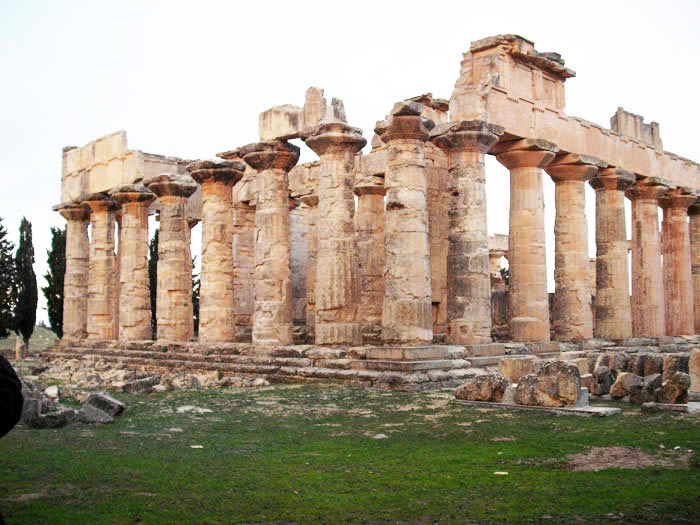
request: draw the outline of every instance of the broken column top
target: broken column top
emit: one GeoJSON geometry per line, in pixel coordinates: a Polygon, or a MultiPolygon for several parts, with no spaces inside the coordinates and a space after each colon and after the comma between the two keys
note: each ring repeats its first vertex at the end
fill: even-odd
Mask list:
{"type": "Polygon", "coordinates": [[[436,125],[433,121],[422,116],[425,106],[420,103],[412,101],[402,101],[396,103],[385,120],[377,122],[374,130],[384,143],[396,138],[415,138],[423,140],[427,140],[430,130],[436,125]]]}
{"type": "Polygon", "coordinates": [[[139,182],[132,184],[124,184],[116,187],[109,191],[109,194],[116,200],[121,203],[132,202],[149,202],[155,199],[156,195],[143,184],[139,182]]]}
{"type": "Polygon", "coordinates": [[[229,160],[213,159],[211,160],[201,160],[190,163],[186,168],[194,180],[201,184],[207,181],[223,182],[229,184],[234,184],[242,179],[246,166],[244,162],[240,160],[229,160]]]}
{"type": "Polygon", "coordinates": [[[194,193],[197,189],[197,184],[192,177],[188,175],[169,173],[162,173],[160,174],[143,180],[143,184],[160,197],[165,196],[177,196],[188,197],[194,193]]]}

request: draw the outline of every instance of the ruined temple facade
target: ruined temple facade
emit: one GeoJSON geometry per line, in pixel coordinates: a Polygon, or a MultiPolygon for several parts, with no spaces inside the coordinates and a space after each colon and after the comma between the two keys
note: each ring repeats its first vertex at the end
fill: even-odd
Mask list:
{"type": "Polygon", "coordinates": [[[348,123],[342,102],[334,98],[329,105],[318,88],[308,89],[304,106],[284,105],[265,110],[259,118],[259,141],[218,155],[216,160],[189,161],[128,150],[124,131],[79,148],[64,148],[61,204],[54,208],[67,219],[64,340],[75,343],[80,340],[133,342],[151,339],[147,254],[149,213],[160,220],[156,341],[219,344],[248,341],[260,348],[304,342],[330,348],[373,346],[366,359],[448,362],[450,344],[464,347],[463,356],[478,355],[496,339],[537,345],[555,341],[615,340],[696,334],[700,327],[700,165],[663,150],[658,125],[619,108],[608,129],[565,113],[565,81],[575,75],[557,53],[537,53],[532,42],[511,34],[475,41],[462,60],[459,76],[449,102],[427,94],[398,102],[375,128],[370,151],[361,152],[368,139],[348,123]],[[486,216],[485,155],[492,155],[510,171],[509,235],[488,238],[486,216]],[[550,306],[546,275],[543,176],[555,182],[555,292],[550,306]],[[190,229],[200,221],[202,230],[200,327],[197,335],[192,328],[190,229]],[[588,182],[596,194],[596,259],[589,258],[584,189],[588,182]],[[290,139],[299,139],[319,157],[314,163],[298,164],[300,150],[290,139]],[[509,259],[509,285],[500,278],[500,257],[509,259]],[[624,199],[632,203],[632,224],[625,224],[624,199]],[[627,257],[631,249],[631,291],[627,257]],[[659,228],[659,208],[663,210],[662,232],[659,228]]]}

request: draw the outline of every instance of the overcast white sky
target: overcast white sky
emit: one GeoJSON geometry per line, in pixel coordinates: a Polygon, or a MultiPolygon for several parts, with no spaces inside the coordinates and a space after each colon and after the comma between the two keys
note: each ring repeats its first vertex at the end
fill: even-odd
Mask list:
{"type": "MultiPolygon", "coordinates": [[[[81,145],[119,129],[127,130],[130,149],[194,159],[212,157],[215,153],[256,141],[258,113],[272,106],[287,103],[302,104],[308,86],[324,87],[326,98],[343,98],[350,124],[361,127],[369,141],[375,122],[382,119],[396,101],[427,92],[448,99],[458,76],[461,57],[473,40],[497,34],[516,33],[534,41],[538,51],[558,51],[578,76],[567,81],[567,113],[607,126],[618,106],[660,123],[665,150],[700,161],[700,144],[695,127],[700,120],[698,101],[700,39],[698,32],[700,1],[588,2],[380,1],[326,2],[296,1],[219,2],[195,1],[60,1],[0,0],[0,174],[3,183],[0,195],[0,216],[15,243],[22,215],[32,221],[39,286],[43,286],[50,226],[63,226],[65,221],[50,208],[60,200],[61,148],[67,145],[81,145]]],[[[489,226],[491,233],[508,233],[508,172],[492,159],[487,165],[489,226]]],[[[554,183],[545,175],[545,186],[550,282],[553,269],[554,183]]],[[[594,193],[588,189],[587,202],[590,236],[594,237],[594,193]]],[[[38,318],[46,320],[42,293],[38,318]]],[[[301,160],[316,158],[308,148],[301,160]]],[[[589,255],[596,255],[592,240],[589,255]]]]}

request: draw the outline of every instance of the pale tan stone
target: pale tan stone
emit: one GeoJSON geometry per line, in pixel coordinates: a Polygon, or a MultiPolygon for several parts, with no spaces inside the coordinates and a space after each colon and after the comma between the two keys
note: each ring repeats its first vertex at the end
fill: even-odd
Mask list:
{"type": "Polygon", "coordinates": [[[157,339],[168,341],[188,341],[193,334],[192,303],[192,277],[190,247],[190,228],[186,214],[186,199],[196,191],[198,185],[190,176],[171,174],[162,174],[143,180],[144,184],[159,197],[160,215],[160,225],[158,254],[156,314],[157,318],[157,339]]]}
{"type": "Polygon", "coordinates": [[[233,205],[232,213],[233,221],[233,320],[239,334],[246,332],[248,328],[253,326],[255,284],[254,279],[255,270],[254,263],[255,241],[255,207],[245,202],[236,201],[233,205]]]}
{"type": "Polygon", "coordinates": [[[615,168],[609,168],[602,171],[589,182],[596,192],[596,249],[595,314],[594,333],[595,337],[605,339],[624,339],[632,336],[632,319],[629,286],[628,257],[628,244],[625,224],[624,193],[635,181],[634,174],[615,168]]]}
{"type": "Polygon", "coordinates": [[[377,124],[375,131],[387,145],[388,156],[385,177],[386,198],[385,213],[385,268],[384,272],[385,290],[382,321],[383,330],[382,337],[386,344],[420,344],[433,341],[428,220],[428,214],[426,197],[427,185],[425,175],[425,145],[432,122],[421,117],[423,105],[413,102],[396,103],[388,119],[377,124]]]}
{"type": "Polygon", "coordinates": [[[307,258],[306,287],[306,296],[307,300],[306,311],[306,319],[307,337],[315,339],[316,313],[316,288],[317,266],[318,240],[318,193],[302,196],[301,200],[307,207],[308,211],[307,258]]]}
{"type": "Polygon", "coordinates": [[[121,185],[111,191],[112,197],[122,205],[122,214],[120,230],[119,267],[120,282],[119,291],[119,339],[123,341],[152,339],[150,292],[148,269],[148,208],[156,196],[142,184],[121,185]]]}
{"type": "Polygon", "coordinates": [[[319,179],[319,198],[318,213],[323,219],[323,227],[317,229],[318,243],[316,281],[315,285],[316,299],[315,309],[316,313],[315,338],[317,344],[340,344],[357,345],[362,343],[361,325],[358,321],[359,291],[357,276],[357,256],[354,226],[354,198],[352,189],[354,156],[366,143],[359,130],[342,123],[329,123],[320,125],[312,130],[305,140],[306,144],[319,155],[321,164],[319,179]]]}
{"type": "Polygon", "coordinates": [[[480,121],[462,121],[452,125],[433,138],[434,142],[447,152],[449,162],[448,205],[449,229],[449,249],[447,257],[448,306],[447,317],[447,342],[453,344],[482,344],[491,342],[491,283],[486,208],[484,155],[497,141],[503,129],[480,121]]]}
{"type": "Polygon", "coordinates": [[[700,205],[694,204],[688,208],[689,222],[689,231],[690,253],[691,272],[693,287],[694,332],[695,333],[700,333],[700,205]]]}
{"type": "Polygon", "coordinates": [[[232,186],[242,178],[246,165],[241,161],[198,161],[187,166],[190,176],[202,186],[202,253],[200,283],[199,328],[198,338],[201,343],[234,341],[235,327],[233,320],[233,227],[232,186]]]}
{"type": "Polygon", "coordinates": [[[292,340],[292,288],[290,278],[291,247],[290,242],[288,171],[295,165],[299,157],[299,148],[284,141],[253,143],[238,150],[240,157],[257,172],[257,197],[255,221],[255,305],[253,331],[253,344],[290,344],[292,340]]]}
{"type": "MultiPolygon", "coordinates": [[[[427,142],[425,146],[428,216],[430,252],[431,288],[433,327],[434,334],[446,334],[447,330],[448,304],[447,267],[449,246],[448,231],[448,172],[447,155],[437,146],[431,142],[427,142]]],[[[430,108],[426,108],[432,114],[437,113],[430,108]]]]}
{"type": "Polygon", "coordinates": [[[700,348],[695,348],[690,351],[689,366],[689,372],[691,383],[689,391],[696,393],[700,393],[700,348]]]}
{"type": "Polygon", "coordinates": [[[509,264],[510,274],[509,304],[511,317],[510,326],[511,339],[515,341],[536,341],[545,342],[550,340],[549,305],[546,277],[546,263],[544,221],[544,205],[542,185],[542,170],[554,157],[557,150],[556,145],[540,140],[528,140],[496,144],[494,151],[498,161],[510,170],[509,264]]]}
{"type": "Polygon", "coordinates": [[[536,373],[538,361],[537,357],[533,356],[517,356],[513,357],[504,357],[499,360],[499,372],[512,383],[517,383],[523,376],[536,373]]]}

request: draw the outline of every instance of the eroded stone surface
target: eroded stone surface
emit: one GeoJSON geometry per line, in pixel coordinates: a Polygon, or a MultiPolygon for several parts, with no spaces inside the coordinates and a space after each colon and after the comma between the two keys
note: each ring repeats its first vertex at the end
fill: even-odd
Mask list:
{"type": "Polygon", "coordinates": [[[501,402],[505,391],[509,384],[508,380],[497,372],[491,374],[475,375],[468,378],[466,382],[458,387],[455,391],[455,397],[461,400],[495,402],[501,402]]]}
{"type": "Polygon", "coordinates": [[[523,376],[520,380],[516,389],[515,400],[516,404],[552,407],[558,407],[575,405],[579,400],[581,388],[581,382],[578,367],[563,361],[550,361],[543,365],[536,374],[523,376]]]}

